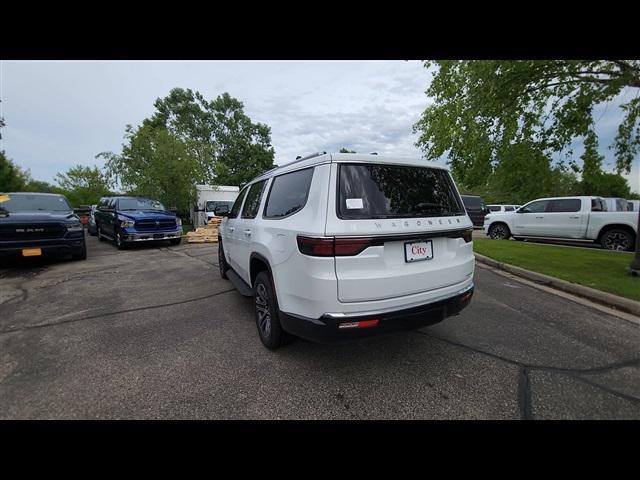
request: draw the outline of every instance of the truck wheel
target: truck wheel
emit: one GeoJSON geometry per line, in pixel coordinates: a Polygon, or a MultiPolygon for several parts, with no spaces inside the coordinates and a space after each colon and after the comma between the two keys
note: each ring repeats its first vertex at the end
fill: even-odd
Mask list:
{"type": "Polygon", "coordinates": [[[219,240],[218,247],[218,257],[220,276],[224,279],[229,279],[226,273],[229,269],[224,252],[223,246],[221,240],[219,240]]]}
{"type": "Polygon", "coordinates": [[[633,236],[628,231],[620,229],[611,229],[604,233],[601,238],[601,244],[603,248],[616,251],[631,251],[634,247],[635,244],[633,236]]]}
{"type": "Polygon", "coordinates": [[[495,223],[490,226],[489,231],[489,237],[494,240],[504,240],[508,239],[511,235],[509,229],[507,225],[503,223],[495,223]]]}
{"type": "Polygon", "coordinates": [[[86,260],[87,256],[86,244],[83,244],[81,248],[78,250],[72,252],[72,259],[75,260],[86,260]]]}
{"type": "Polygon", "coordinates": [[[254,304],[256,320],[259,335],[262,342],[267,348],[274,350],[290,342],[294,337],[289,334],[282,329],[279,319],[279,310],[276,296],[268,271],[263,271],[257,274],[254,284],[254,304]]]}

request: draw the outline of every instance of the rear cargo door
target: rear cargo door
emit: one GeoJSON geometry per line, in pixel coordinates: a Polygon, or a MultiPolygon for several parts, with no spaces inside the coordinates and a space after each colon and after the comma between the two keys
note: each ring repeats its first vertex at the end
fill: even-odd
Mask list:
{"type": "Polygon", "coordinates": [[[335,205],[329,207],[326,234],[335,237],[336,273],[338,281],[338,299],[342,302],[360,302],[380,300],[416,294],[458,284],[467,280],[473,273],[473,261],[472,244],[463,238],[463,231],[468,235],[472,225],[449,173],[445,170],[420,166],[371,163],[333,163],[332,168],[332,184],[336,191],[329,197],[335,200],[335,205]]]}

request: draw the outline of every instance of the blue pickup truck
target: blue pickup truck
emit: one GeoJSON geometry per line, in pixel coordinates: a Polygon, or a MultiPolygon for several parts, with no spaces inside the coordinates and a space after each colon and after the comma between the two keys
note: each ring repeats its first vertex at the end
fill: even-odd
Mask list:
{"type": "Polygon", "coordinates": [[[180,244],[182,237],[182,223],[175,213],[169,210],[160,202],[156,200],[142,197],[124,196],[106,197],[99,203],[94,215],[98,239],[102,241],[106,239],[112,241],[121,250],[134,243],[141,242],[169,240],[173,246],[180,244]]]}
{"type": "Polygon", "coordinates": [[[65,196],[56,194],[16,192],[17,193],[0,193],[0,258],[11,256],[25,257],[36,256],[70,256],[75,260],[84,260],[87,256],[84,229],[79,217],[75,213],[65,196]]]}

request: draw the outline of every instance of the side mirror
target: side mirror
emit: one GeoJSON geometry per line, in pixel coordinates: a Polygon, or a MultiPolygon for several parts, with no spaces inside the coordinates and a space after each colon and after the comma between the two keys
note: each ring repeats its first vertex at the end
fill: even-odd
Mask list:
{"type": "Polygon", "coordinates": [[[226,205],[220,205],[214,208],[214,214],[217,216],[228,217],[229,213],[229,207],[226,205]]]}

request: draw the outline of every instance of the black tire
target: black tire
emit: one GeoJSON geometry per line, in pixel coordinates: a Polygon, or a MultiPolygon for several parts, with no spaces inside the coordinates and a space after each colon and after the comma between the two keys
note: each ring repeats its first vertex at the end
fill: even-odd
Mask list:
{"type": "Polygon", "coordinates": [[[218,258],[220,275],[222,279],[229,279],[226,273],[230,268],[227,263],[224,253],[222,241],[219,238],[218,247],[218,258]]]}
{"type": "Polygon", "coordinates": [[[87,256],[86,244],[83,244],[83,245],[80,250],[74,251],[73,251],[72,255],[72,259],[75,260],[86,260],[87,256]]]}
{"type": "Polygon", "coordinates": [[[180,244],[182,240],[182,238],[178,238],[176,239],[170,239],[170,243],[175,246],[180,244]]]}
{"type": "Polygon", "coordinates": [[[635,239],[632,233],[626,230],[620,229],[610,229],[602,234],[600,241],[602,247],[609,250],[620,251],[633,251],[635,247],[635,239]]]}
{"type": "Polygon", "coordinates": [[[263,344],[269,349],[274,350],[292,341],[294,337],[282,329],[279,318],[279,310],[277,300],[270,276],[268,272],[262,270],[257,276],[254,282],[254,308],[258,333],[263,344]]]}
{"type": "Polygon", "coordinates": [[[105,240],[103,236],[101,235],[101,231],[99,226],[97,226],[96,229],[96,233],[98,237],[98,240],[101,241],[101,242],[105,240]]]}
{"type": "Polygon", "coordinates": [[[509,229],[507,225],[503,223],[495,223],[490,226],[488,231],[489,237],[493,240],[506,240],[510,238],[511,234],[509,229]]]}

